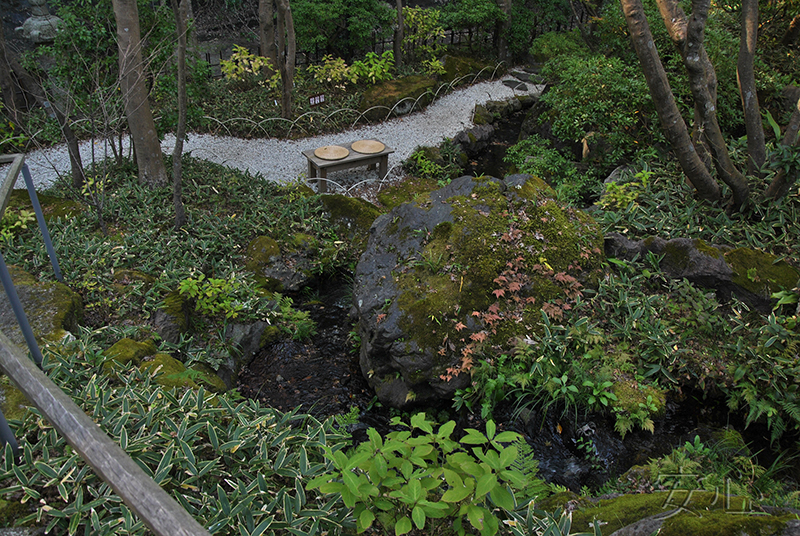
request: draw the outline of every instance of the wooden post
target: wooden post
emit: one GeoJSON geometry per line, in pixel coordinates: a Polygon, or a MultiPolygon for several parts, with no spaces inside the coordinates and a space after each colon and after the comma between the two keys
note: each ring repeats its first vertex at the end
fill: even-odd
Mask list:
{"type": "Polygon", "coordinates": [[[168,494],[159,486],[113,441],[72,400],[25,356],[4,334],[0,331],[0,368],[53,425],[53,426],[123,501],[145,524],[156,536],[210,536],[208,532],[168,494]]]}

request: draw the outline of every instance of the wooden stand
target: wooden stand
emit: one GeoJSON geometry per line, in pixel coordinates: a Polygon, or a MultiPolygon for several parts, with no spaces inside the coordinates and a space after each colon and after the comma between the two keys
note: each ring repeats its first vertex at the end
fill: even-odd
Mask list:
{"type": "MultiPolygon", "coordinates": [[[[325,179],[329,171],[338,171],[367,165],[369,169],[374,169],[376,165],[379,167],[379,173],[381,177],[385,176],[388,171],[388,155],[395,151],[387,146],[381,151],[377,153],[367,154],[360,153],[352,150],[351,144],[341,145],[349,150],[349,154],[344,158],[337,160],[329,160],[318,158],[314,153],[314,149],[303,151],[302,154],[308,159],[308,179],[312,180],[316,178],[325,179]]],[[[327,185],[325,180],[316,180],[318,192],[322,193],[327,191],[327,185]]]]}

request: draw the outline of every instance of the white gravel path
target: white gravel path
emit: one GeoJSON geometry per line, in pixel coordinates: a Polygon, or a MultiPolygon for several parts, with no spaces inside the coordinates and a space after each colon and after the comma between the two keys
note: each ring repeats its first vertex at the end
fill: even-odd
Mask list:
{"type": "MultiPolygon", "coordinates": [[[[295,140],[273,139],[243,139],[191,133],[184,144],[184,152],[217,163],[258,174],[268,180],[284,183],[305,177],[308,165],[301,151],[327,145],[348,143],[360,139],[377,138],[396,151],[389,158],[390,175],[420,145],[434,145],[466,128],[473,126],[472,117],[475,105],[491,100],[504,100],[517,95],[541,92],[541,87],[528,84],[528,91],[513,90],[498,80],[461,88],[439,99],[420,113],[415,113],[375,125],[365,126],[339,133],[295,140]]],[[[70,167],[66,145],[60,145],[26,154],[26,160],[38,189],[44,189],[57,178],[58,174],[69,172],[70,167]]],[[[377,172],[367,172],[363,167],[355,170],[329,174],[329,179],[334,182],[333,186],[368,180],[379,180],[377,172]]],[[[80,145],[84,164],[91,161],[91,142],[85,142],[80,145]]],[[[173,135],[168,135],[162,144],[165,154],[172,152],[175,140],[173,135]]],[[[95,158],[102,159],[103,145],[98,141],[95,147],[95,158]]],[[[25,188],[21,176],[15,187],[25,188]]],[[[0,171],[5,173],[5,166],[0,171]]]]}

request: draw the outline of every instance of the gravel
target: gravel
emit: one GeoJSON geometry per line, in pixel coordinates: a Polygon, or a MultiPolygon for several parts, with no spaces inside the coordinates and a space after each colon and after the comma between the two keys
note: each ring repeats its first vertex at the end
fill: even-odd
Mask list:
{"type": "MultiPolygon", "coordinates": [[[[306,178],[307,163],[300,151],[324,146],[347,143],[361,139],[377,138],[395,151],[389,158],[389,172],[387,177],[379,177],[377,172],[360,168],[329,174],[329,191],[349,191],[364,183],[397,180],[401,174],[401,163],[420,145],[435,145],[465,129],[473,126],[472,117],[475,105],[491,100],[504,100],[518,95],[538,93],[542,87],[529,85],[527,90],[512,89],[503,84],[502,79],[460,88],[440,98],[421,112],[407,115],[378,124],[365,126],[338,133],[294,140],[276,139],[243,139],[202,134],[190,134],[184,144],[184,152],[217,163],[247,171],[268,180],[283,183],[306,178]]],[[[44,189],[56,179],[58,174],[69,173],[70,167],[66,145],[61,145],[27,153],[26,160],[38,189],[44,189]]],[[[92,142],[83,142],[80,147],[84,165],[92,161],[92,142]]],[[[175,141],[174,135],[167,135],[161,146],[165,154],[172,153],[175,141]]],[[[94,146],[95,159],[102,159],[104,152],[103,143],[98,141],[94,146]]],[[[25,188],[21,175],[14,188],[25,188]]]]}

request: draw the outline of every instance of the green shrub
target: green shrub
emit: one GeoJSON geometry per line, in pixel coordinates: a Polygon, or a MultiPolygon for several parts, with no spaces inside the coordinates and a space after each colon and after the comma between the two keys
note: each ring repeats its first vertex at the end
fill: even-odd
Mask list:
{"type": "Polygon", "coordinates": [[[560,56],[569,55],[578,57],[588,55],[589,51],[577,30],[569,32],[547,32],[535,38],[528,52],[539,62],[545,62],[560,56]]]}
{"type": "Polygon", "coordinates": [[[575,203],[586,202],[591,199],[597,197],[599,178],[591,173],[580,174],[575,164],[557,150],[551,147],[551,142],[533,133],[527,138],[508,148],[505,158],[506,162],[512,165],[519,173],[527,173],[543,179],[555,189],[560,200],[575,203]]]}
{"type": "Polygon", "coordinates": [[[541,116],[539,121],[549,121],[554,135],[563,140],[573,143],[601,144],[602,149],[591,156],[593,167],[608,171],[625,159],[631,157],[641,148],[650,146],[660,135],[660,131],[652,128],[650,123],[653,107],[648,88],[638,65],[627,65],[617,58],[607,58],[603,56],[563,56],[548,62],[543,69],[543,75],[559,82],[540,98],[551,107],[551,111],[541,116]]]}
{"type": "MultiPolygon", "coordinates": [[[[377,519],[385,532],[393,531],[398,535],[409,533],[414,526],[419,530],[436,531],[438,527],[452,527],[456,534],[466,534],[470,525],[483,535],[490,536],[498,532],[499,522],[494,512],[498,508],[511,512],[518,507],[514,493],[526,487],[526,476],[514,467],[518,460],[518,449],[512,442],[520,438],[519,433],[498,432],[494,421],[487,421],[485,434],[473,429],[467,429],[466,434],[459,442],[451,438],[455,425],[451,420],[434,431],[433,424],[422,413],[412,416],[407,430],[390,432],[385,439],[374,429],[368,430],[369,440],[348,453],[334,447],[324,449],[329,463],[329,471],[308,483],[308,489],[340,497],[346,506],[354,509],[358,532],[368,530],[377,519]]],[[[396,426],[403,424],[398,417],[391,423],[396,426]]]]}

